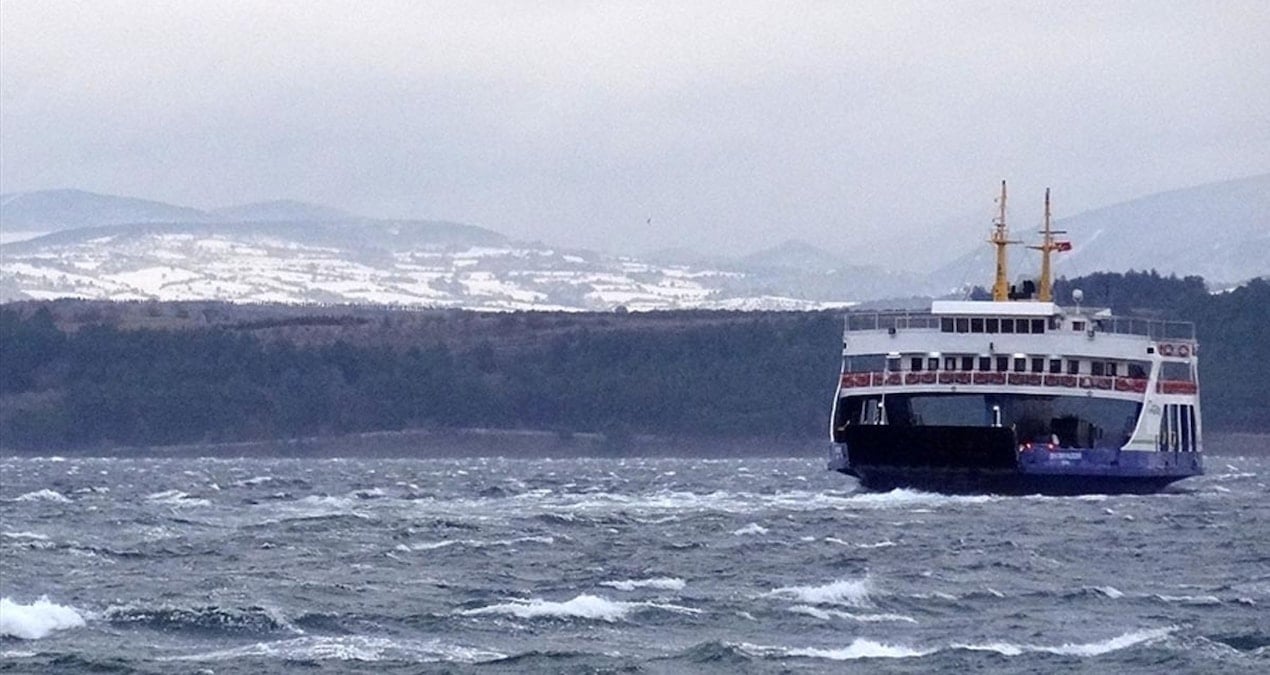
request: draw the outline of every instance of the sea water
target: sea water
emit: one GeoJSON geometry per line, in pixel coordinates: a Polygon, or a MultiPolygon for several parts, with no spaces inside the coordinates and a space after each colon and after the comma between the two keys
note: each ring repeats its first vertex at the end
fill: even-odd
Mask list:
{"type": "Polygon", "coordinates": [[[947,496],[911,491],[863,492],[847,477],[824,471],[821,459],[393,460],[3,459],[0,467],[0,670],[44,672],[575,672],[964,672],[1268,672],[1270,659],[1270,459],[1209,457],[1209,473],[1152,496],[1019,497],[947,496]]]}

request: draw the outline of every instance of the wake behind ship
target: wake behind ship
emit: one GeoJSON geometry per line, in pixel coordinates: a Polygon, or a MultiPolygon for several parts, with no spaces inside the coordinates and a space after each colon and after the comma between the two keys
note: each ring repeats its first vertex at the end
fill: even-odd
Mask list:
{"type": "Polygon", "coordinates": [[[999,216],[990,242],[997,248],[997,272],[992,301],[935,301],[927,312],[850,312],[845,319],[842,371],[832,411],[830,468],[859,478],[864,487],[882,490],[903,487],[950,493],[981,492],[1016,494],[1147,493],[1203,472],[1196,344],[1193,324],[1113,316],[1109,310],[1059,306],[1051,300],[1050,253],[1071,248],[1051,231],[1048,190],[1043,234],[1041,279],[1011,288],[1006,281],[1005,247],[1010,243],[1005,224],[1005,186],[1003,182],[999,216]]]}

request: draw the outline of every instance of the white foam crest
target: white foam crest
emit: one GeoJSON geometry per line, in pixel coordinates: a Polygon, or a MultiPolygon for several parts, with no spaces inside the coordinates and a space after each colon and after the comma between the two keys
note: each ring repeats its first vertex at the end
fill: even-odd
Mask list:
{"type": "Polygon", "coordinates": [[[314,660],[375,662],[385,660],[405,660],[417,662],[450,662],[475,663],[506,658],[505,654],[482,649],[424,641],[397,641],[387,638],[371,636],[305,636],[279,641],[258,643],[223,650],[165,658],[161,661],[223,661],[247,658],[270,658],[292,661],[314,660]]]}
{"type": "Polygon", "coordinates": [[[946,495],[902,488],[898,488],[887,492],[879,493],[860,493],[851,496],[850,501],[855,504],[875,508],[967,504],[978,504],[998,501],[1002,498],[989,495],[946,495]]]}
{"type": "Polygon", "coordinates": [[[1211,595],[1203,595],[1199,596],[1185,595],[1177,596],[1156,594],[1154,597],[1161,601],[1175,604],[1198,605],[1212,605],[1221,604],[1223,600],[1211,595]]]}
{"type": "Polygon", "coordinates": [[[797,600],[809,604],[837,604],[858,607],[868,606],[871,583],[868,577],[855,580],[843,579],[819,586],[793,586],[777,588],[766,594],[766,596],[797,600]]]}
{"type": "Polygon", "coordinates": [[[825,621],[829,621],[835,618],[841,618],[863,623],[894,622],[918,623],[914,618],[904,615],[884,613],[874,614],[856,614],[840,610],[830,609],[823,609],[806,605],[794,605],[789,611],[810,616],[825,621]]]}
{"type": "Polygon", "coordinates": [[[83,617],[72,607],[52,603],[45,595],[28,605],[12,602],[9,597],[0,598],[0,636],[32,640],[42,638],[54,631],[81,627],[85,625],[83,617]]]}
{"type": "Polygon", "coordinates": [[[952,648],[976,651],[990,651],[1009,656],[1015,656],[1025,653],[1047,653],[1071,656],[1095,656],[1127,648],[1139,644],[1153,642],[1165,637],[1174,631],[1175,627],[1138,630],[1098,642],[1074,644],[1068,643],[1056,646],[1004,643],[994,643],[970,645],[953,645],[952,648]]]}
{"type": "Polygon", "coordinates": [[[818,658],[839,661],[875,658],[888,658],[892,659],[918,657],[930,654],[938,650],[919,650],[904,646],[882,643],[863,638],[856,638],[848,647],[836,649],[771,647],[744,643],[737,646],[740,650],[761,656],[818,658]]]}
{"type": "Polygon", "coordinates": [[[533,535],[507,539],[486,541],[473,539],[453,540],[443,540],[432,542],[422,542],[415,544],[396,546],[397,550],[406,551],[423,551],[440,549],[458,545],[473,548],[480,548],[510,546],[526,543],[536,543],[550,545],[555,543],[555,537],[548,535],[533,535]]]}
{"type": "Polygon", "coordinates": [[[1118,589],[1112,586],[1101,586],[1099,587],[1095,587],[1095,590],[1109,598],[1116,599],[1123,597],[1124,593],[1118,589]]]}
{"type": "Polygon", "coordinates": [[[751,535],[766,534],[768,529],[756,523],[752,522],[747,525],[732,532],[732,534],[740,536],[751,535]]]}
{"type": "Polygon", "coordinates": [[[16,532],[9,532],[7,531],[2,533],[2,536],[6,538],[20,540],[25,540],[48,541],[49,537],[45,535],[37,533],[24,531],[16,532]]]}
{"type": "Polygon", "coordinates": [[[682,590],[687,584],[682,578],[657,577],[637,580],[625,580],[601,582],[601,585],[624,591],[632,591],[639,588],[648,588],[660,590],[671,590],[675,591],[682,590]]]}
{"type": "Polygon", "coordinates": [[[173,489],[154,493],[147,495],[144,499],[155,503],[176,506],[206,506],[211,503],[206,499],[192,497],[188,494],[182,491],[173,489]]]}
{"type": "Polygon", "coordinates": [[[57,491],[45,488],[40,490],[29,492],[16,497],[13,501],[24,501],[29,502],[33,501],[70,502],[71,500],[57,491]]]}
{"type": "Polygon", "coordinates": [[[268,475],[262,475],[237,481],[231,484],[234,487],[250,487],[265,484],[276,480],[275,477],[268,475]]]}
{"type": "Polygon", "coordinates": [[[868,544],[857,544],[856,547],[862,549],[876,549],[893,547],[897,545],[896,543],[890,540],[882,540],[884,541],[868,544]]]}
{"type": "Polygon", "coordinates": [[[514,616],[526,619],[549,617],[554,618],[578,618],[614,622],[624,618],[632,611],[649,608],[688,614],[699,614],[700,610],[675,605],[646,602],[632,602],[614,601],[603,597],[586,594],[581,594],[571,600],[560,602],[532,598],[527,600],[515,599],[509,602],[464,611],[460,614],[472,616],[499,614],[514,616]]]}

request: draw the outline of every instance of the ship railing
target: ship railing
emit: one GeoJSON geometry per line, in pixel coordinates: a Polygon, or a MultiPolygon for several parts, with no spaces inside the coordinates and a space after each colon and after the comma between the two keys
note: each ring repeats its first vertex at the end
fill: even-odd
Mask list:
{"type": "MultiPolygon", "coordinates": [[[[1023,386],[1099,391],[1111,391],[1142,394],[1147,391],[1149,379],[1128,377],[986,371],[908,371],[904,372],[850,372],[841,374],[841,385],[843,389],[940,385],[1023,386]]],[[[1190,381],[1162,381],[1157,384],[1157,392],[1168,394],[1194,394],[1198,392],[1197,384],[1190,381]]]]}
{"type": "MultiPolygon", "coordinates": [[[[1153,340],[1195,340],[1195,327],[1193,322],[1118,316],[1096,316],[1100,310],[1088,308],[1080,310],[1070,308],[1065,310],[1069,320],[1082,320],[1088,322],[1090,329],[1101,333],[1145,336],[1153,340]]],[[[919,329],[940,330],[942,317],[926,311],[883,310],[847,312],[844,322],[845,332],[878,331],[895,331],[919,329]]]]}

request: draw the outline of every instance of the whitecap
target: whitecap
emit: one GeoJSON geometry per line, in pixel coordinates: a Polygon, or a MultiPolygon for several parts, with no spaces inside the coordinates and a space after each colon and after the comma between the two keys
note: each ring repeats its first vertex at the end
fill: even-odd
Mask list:
{"type": "Polygon", "coordinates": [[[536,598],[526,600],[514,599],[509,602],[464,611],[460,614],[471,616],[498,614],[510,615],[525,619],[542,618],[578,618],[614,622],[624,618],[632,611],[643,609],[654,609],[689,614],[699,614],[700,610],[675,605],[644,602],[631,602],[615,601],[594,595],[582,594],[570,600],[561,602],[544,600],[536,598]]]}
{"type": "Polygon", "coordinates": [[[797,600],[809,604],[838,604],[859,607],[868,606],[871,583],[867,577],[859,580],[843,579],[819,586],[793,586],[777,588],[766,594],[767,596],[797,600]]]}
{"type": "Polygon", "coordinates": [[[150,494],[146,496],[147,501],[175,506],[206,506],[211,504],[208,500],[200,498],[195,498],[182,491],[173,489],[150,494]]]}
{"type": "Polygon", "coordinates": [[[399,641],[383,637],[350,635],[346,636],[307,636],[271,642],[264,642],[216,651],[164,658],[160,661],[221,661],[257,657],[274,658],[287,661],[350,661],[373,662],[385,660],[404,660],[416,662],[447,662],[476,663],[507,658],[503,653],[457,645],[449,645],[434,641],[399,641]]]}
{"type": "Polygon", "coordinates": [[[83,617],[72,607],[52,603],[45,595],[27,606],[13,602],[8,597],[0,598],[0,636],[12,637],[31,640],[42,638],[54,631],[81,627],[85,625],[83,617]]]}
{"type": "Polygon", "coordinates": [[[870,544],[857,544],[856,547],[863,549],[876,549],[893,547],[897,545],[896,543],[890,540],[883,540],[883,541],[870,544]]]}
{"type": "Polygon", "coordinates": [[[1112,599],[1117,599],[1124,596],[1123,592],[1112,586],[1102,586],[1098,587],[1095,587],[1095,590],[1112,599]]]}
{"type": "Polygon", "coordinates": [[[1154,596],[1158,600],[1169,603],[1192,605],[1214,605],[1222,603],[1221,599],[1211,595],[1193,596],[1187,595],[1175,596],[1158,594],[1154,596]]]}
{"type": "Polygon", "coordinates": [[[952,648],[976,651],[992,651],[1008,656],[1016,656],[1028,652],[1075,656],[1095,656],[1127,648],[1139,644],[1153,642],[1163,638],[1174,631],[1173,627],[1134,631],[1101,641],[1089,643],[1066,643],[1056,646],[1035,645],[1031,644],[995,643],[971,645],[953,645],[952,648]]]}
{"type": "Polygon", "coordinates": [[[685,587],[686,583],[683,579],[666,577],[657,577],[637,580],[625,580],[601,582],[601,585],[610,587],[624,591],[630,591],[640,588],[648,588],[660,590],[672,590],[676,591],[681,590],[685,587]]]}
{"type": "Polygon", "coordinates": [[[793,657],[816,658],[840,661],[873,658],[907,658],[924,656],[938,650],[920,650],[900,645],[887,644],[863,638],[856,638],[846,648],[828,649],[809,647],[798,648],[772,647],[743,643],[737,646],[742,651],[761,656],[776,657],[793,657]]]}
{"type": "Polygon", "coordinates": [[[914,618],[904,615],[884,613],[874,614],[856,614],[840,610],[818,608],[807,605],[796,605],[788,609],[792,612],[807,615],[825,621],[829,621],[835,618],[841,618],[863,623],[892,622],[918,623],[914,618]]]}
{"type": "Polygon", "coordinates": [[[26,493],[17,497],[14,501],[33,501],[70,502],[70,499],[56,491],[47,488],[36,491],[26,493]]]}
{"type": "Polygon", "coordinates": [[[740,536],[746,535],[763,534],[767,533],[768,529],[752,522],[744,527],[734,530],[732,534],[740,536]]]}
{"type": "Polygon", "coordinates": [[[37,533],[24,531],[18,532],[9,532],[7,531],[2,533],[2,536],[6,538],[21,540],[27,540],[46,541],[50,538],[45,535],[37,533]]]}

